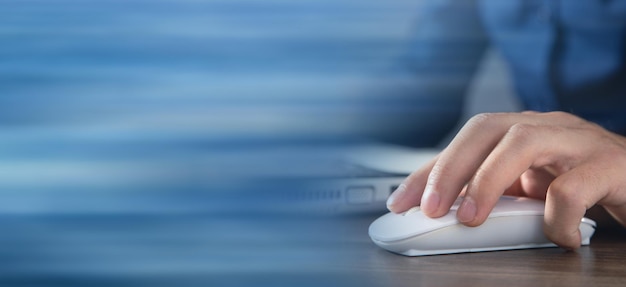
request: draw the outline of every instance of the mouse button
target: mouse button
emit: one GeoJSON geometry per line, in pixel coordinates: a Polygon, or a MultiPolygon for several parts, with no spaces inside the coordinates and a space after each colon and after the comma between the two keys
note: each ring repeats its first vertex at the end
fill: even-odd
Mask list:
{"type": "Polygon", "coordinates": [[[513,196],[507,195],[503,195],[501,196],[500,196],[499,200],[504,201],[515,201],[521,199],[520,197],[513,196]]]}
{"type": "Polygon", "coordinates": [[[527,198],[514,198],[507,196],[501,198],[496,204],[490,214],[489,218],[504,216],[531,215],[544,215],[544,202],[539,200],[527,198]]]}
{"type": "Polygon", "coordinates": [[[421,210],[420,206],[417,206],[413,207],[408,210],[401,215],[405,216],[410,215],[410,214],[421,211],[421,210]]]}
{"type": "Polygon", "coordinates": [[[545,236],[543,230],[543,221],[541,216],[519,216],[517,217],[504,217],[487,220],[485,223],[477,227],[469,227],[458,224],[452,227],[433,232],[428,234],[432,236],[428,242],[431,248],[444,249],[494,250],[501,249],[510,249],[521,246],[528,246],[549,244],[550,242],[545,236]]]}
{"type": "Polygon", "coordinates": [[[403,216],[402,214],[388,213],[375,220],[369,227],[369,235],[374,239],[385,242],[401,240],[414,236],[442,228],[457,223],[456,217],[451,213],[439,218],[430,218],[419,212],[415,212],[411,214],[403,216]]]}

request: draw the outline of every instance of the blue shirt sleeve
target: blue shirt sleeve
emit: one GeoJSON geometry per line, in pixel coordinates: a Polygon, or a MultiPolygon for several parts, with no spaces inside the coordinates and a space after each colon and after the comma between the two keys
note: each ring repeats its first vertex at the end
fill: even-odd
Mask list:
{"type": "Polygon", "coordinates": [[[479,4],[484,26],[491,41],[503,54],[511,71],[517,94],[526,109],[538,111],[551,111],[560,110],[575,114],[617,133],[626,134],[626,114],[624,110],[626,103],[626,32],[626,1],[604,1],[596,0],[574,1],[550,0],[481,0],[479,4]]]}

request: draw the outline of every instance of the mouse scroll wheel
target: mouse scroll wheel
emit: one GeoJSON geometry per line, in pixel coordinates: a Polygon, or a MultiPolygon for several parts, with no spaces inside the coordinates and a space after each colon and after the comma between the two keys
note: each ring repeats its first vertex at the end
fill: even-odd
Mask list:
{"type": "Polygon", "coordinates": [[[413,207],[408,210],[404,213],[404,216],[406,216],[416,212],[419,212],[420,211],[420,207],[418,206],[414,206],[416,207],[413,207]]]}

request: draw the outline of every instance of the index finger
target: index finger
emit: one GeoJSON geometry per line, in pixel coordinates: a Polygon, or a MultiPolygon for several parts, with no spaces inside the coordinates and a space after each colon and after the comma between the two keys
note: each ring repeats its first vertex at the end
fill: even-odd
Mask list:
{"type": "Polygon", "coordinates": [[[431,217],[440,217],[447,213],[460,192],[512,124],[525,116],[521,114],[481,114],[471,118],[442,153],[430,172],[421,201],[422,212],[431,217]]]}
{"type": "MultiPolygon", "coordinates": [[[[570,126],[580,124],[580,119],[568,114],[560,112],[538,114],[534,113],[509,113],[481,114],[473,117],[461,130],[446,149],[441,153],[439,159],[434,165],[428,178],[424,193],[421,200],[422,212],[431,217],[440,217],[447,213],[463,188],[476,174],[483,163],[513,126],[519,124],[540,125],[547,123],[557,126],[570,126]]],[[[488,206],[481,210],[486,210],[488,214],[495,201],[504,190],[490,191],[485,192],[493,192],[491,199],[480,199],[488,206]]],[[[510,178],[506,178],[502,182],[512,182],[514,176],[516,180],[523,170],[516,170],[510,174],[510,178]]],[[[472,201],[470,197],[465,204],[470,208],[463,208],[463,203],[459,210],[472,211],[472,201]]],[[[507,168],[507,165],[501,165],[500,168],[507,168]]],[[[472,221],[467,215],[467,221],[472,221]]],[[[530,163],[521,163],[522,166],[530,163]]],[[[494,160],[498,160],[497,156],[494,160]]]]}
{"type": "Polygon", "coordinates": [[[433,167],[439,156],[436,156],[420,169],[411,173],[389,197],[386,204],[389,210],[395,213],[400,213],[405,211],[414,206],[418,205],[421,200],[422,194],[425,187],[429,172],[433,167]]]}

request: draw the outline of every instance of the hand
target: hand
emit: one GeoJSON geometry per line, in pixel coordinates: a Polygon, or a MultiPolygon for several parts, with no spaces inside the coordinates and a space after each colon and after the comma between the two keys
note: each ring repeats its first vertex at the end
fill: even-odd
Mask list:
{"type": "Polygon", "coordinates": [[[423,212],[429,217],[440,217],[447,214],[455,200],[461,193],[465,196],[457,212],[458,220],[468,226],[478,226],[484,222],[502,194],[535,198],[545,200],[544,232],[548,238],[560,246],[569,249],[579,248],[581,242],[579,224],[587,209],[598,203],[623,225],[626,223],[626,138],[608,131],[599,126],[567,113],[559,112],[543,113],[526,112],[520,113],[480,114],[469,120],[445,150],[423,168],[412,173],[388,199],[388,209],[397,213],[405,211],[411,207],[420,204],[423,212]]]}

